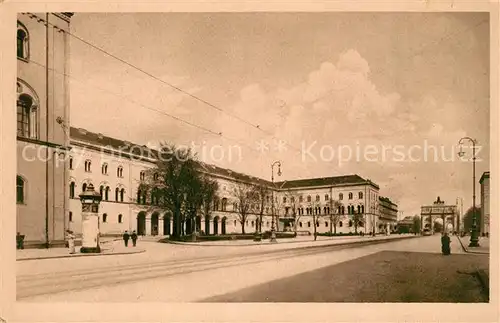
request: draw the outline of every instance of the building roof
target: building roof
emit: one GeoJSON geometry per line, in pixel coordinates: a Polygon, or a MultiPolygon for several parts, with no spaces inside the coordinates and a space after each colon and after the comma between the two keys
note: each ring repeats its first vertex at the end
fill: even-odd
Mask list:
{"type": "Polygon", "coordinates": [[[144,145],[140,145],[113,138],[99,133],[94,133],[82,128],[78,128],[70,127],[70,140],[75,140],[84,142],[89,144],[94,145],[105,148],[111,148],[119,151],[117,154],[123,153],[128,154],[150,158],[156,156],[157,152],[154,150],[144,145]]]}
{"type": "MultiPolygon", "coordinates": [[[[104,135],[99,133],[95,133],[82,128],[70,127],[70,140],[84,142],[99,147],[110,148],[119,151],[115,153],[120,156],[120,153],[127,154],[149,158],[154,158],[158,155],[158,151],[143,145],[136,144],[104,135]]],[[[291,188],[295,188],[338,185],[363,184],[369,184],[379,188],[375,183],[364,179],[355,173],[354,175],[348,175],[329,177],[306,179],[295,180],[279,182],[275,182],[275,187],[284,189],[291,188]]],[[[243,182],[256,183],[270,187],[273,182],[249,175],[237,172],[210,164],[199,162],[201,169],[211,174],[232,178],[243,182]]]]}
{"type": "Polygon", "coordinates": [[[486,172],[484,172],[481,177],[479,183],[482,184],[482,183],[485,179],[489,179],[490,177],[490,172],[488,171],[486,172]]]}
{"type": "Polygon", "coordinates": [[[317,186],[327,186],[347,184],[359,184],[370,183],[376,185],[364,179],[355,173],[354,175],[345,175],[341,176],[327,177],[307,179],[294,180],[282,182],[277,182],[276,185],[285,189],[290,188],[314,187],[317,186]]]}
{"type": "Polygon", "coordinates": [[[397,206],[397,204],[393,202],[387,197],[379,196],[379,201],[381,201],[389,203],[395,206],[397,206]]]}

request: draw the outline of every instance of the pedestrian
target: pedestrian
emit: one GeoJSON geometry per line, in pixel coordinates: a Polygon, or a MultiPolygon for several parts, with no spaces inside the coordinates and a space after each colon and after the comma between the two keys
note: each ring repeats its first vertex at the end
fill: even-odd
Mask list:
{"type": "Polygon", "coordinates": [[[442,237],[441,240],[441,244],[442,254],[445,255],[450,255],[451,251],[450,246],[451,242],[450,238],[446,232],[445,232],[442,237]]]}
{"type": "Polygon", "coordinates": [[[67,230],[67,233],[66,238],[68,242],[69,252],[70,254],[74,254],[75,252],[75,236],[71,230],[67,230]]]}
{"type": "Polygon", "coordinates": [[[136,244],[138,236],[137,235],[135,230],[134,230],[131,235],[131,238],[133,243],[133,247],[136,247],[136,244]]]}
{"type": "Polygon", "coordinates": [[[124,241],[125,247],[128,247],[128,243],[130,236],[128,232],[129,231],[125,231],[123,235],[123,239],[124,241]]]}

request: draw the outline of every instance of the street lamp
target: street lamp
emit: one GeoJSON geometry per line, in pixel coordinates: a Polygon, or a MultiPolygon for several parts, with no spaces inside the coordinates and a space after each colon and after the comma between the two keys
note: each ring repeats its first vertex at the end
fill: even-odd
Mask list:
{"type": "Polygon", "coordinates": [[[271,236],[271,242],[275,243],[277,242],[276,238],[275,225],[275,221],[274,202],[274,166],[276,165],[278,166],[278,170],[277,175],[281,177],[281,163],[280,161],[276,161],[271,164],[272,177],[271,175],[271,177],[273,186],[272,193],[272,217],[271,236]]]}
{"type": "Polygon", "coordinates": [[[458,153],[458,157],[462,157],[466,154],[462,150],[463,141],[469,141],[472,143],[473,153],[472,151],[473,169],[473,208],[472,225],[472,229],[469,247],[479,247],[479,241],[477,229],[477,220],[476,215],[475,196],[476,198],[475,191],[476,182],[475,175],[475,171],[476,149],[476,140],[469,137],[464,137],[459,140],[460,150],[458,153]]]}

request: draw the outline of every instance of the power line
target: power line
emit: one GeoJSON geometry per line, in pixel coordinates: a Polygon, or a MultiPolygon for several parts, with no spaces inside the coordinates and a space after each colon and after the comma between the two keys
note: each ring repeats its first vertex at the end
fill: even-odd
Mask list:
{"type": "MultiPolygon", "coordinates": [[[[51,23],[43,19],[32,13],[22,13],[28,15],[32,18],[36,17],[39,22],[43,21],[45,25],[45,23],[59,30],[64,32],[85,44],[110,57],[156,80],[204,104],[214,109],[238,120],[256,129],[257,129],[276,140],[280,140],[271,133],[266,131],[259,126],[250,122],[211,103],[172,84],[161,79],[139,67],[101,48],[78,36],[51,23]]],[[[301,150],[284,141],[285,144],[290,147],[297,151],[301,151],[301,150]]]]}
{"type": "MultiPolygon", "coordinates": [[[[119,98],[124,99],[140,107],[162,114],[171,118],[175,120],[196,128],[197,128],[206,132],[220,137],[237,143],[241,145],[257,151],[259,151],[247,144],[240,142],[239,140],[228,137],[222,134],[222,132],[217,132],[207,128],[198,125],[183,119],[170,114],[162,110],[157,109],[143,104],[127,97],[114,92],[95,85],[84,82],[67,73],[61,72],[51,67],[47,68],[57,74],[65,76],[85,85],[93,87],[97,89],[115,96],[119,98]]],[[[40,63],[32,60],[28,60],[29,62],[39,66],[46,69],[46,65],[40,63]]]]}

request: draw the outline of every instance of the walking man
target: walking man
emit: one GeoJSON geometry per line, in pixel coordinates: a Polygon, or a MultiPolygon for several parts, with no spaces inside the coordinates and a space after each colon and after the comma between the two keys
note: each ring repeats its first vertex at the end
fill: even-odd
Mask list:
{"type": "Polygon", "coordinates": [[[138,236],[137,235],[135,230],[134,230],[131,235],[131,238],[133,243],[133,247],[136,247],[136,244],[138,236]]]}
{"type": "Polygon", "coordinates": [[[445,255],[450,255],[451,251],[450,245],[451,241],[450,238],[446,232],[445,232],[442,237],[441,240],[441,244],[442,254],[445,255]]]}
{"type": "Polygon", "coordinates": [[[130,236],[128,232],[129,231],[125,231],[124,235],[123,233],[123,238],[125,246],[126,247],[128,247],[128,243],[130,236]]]}

